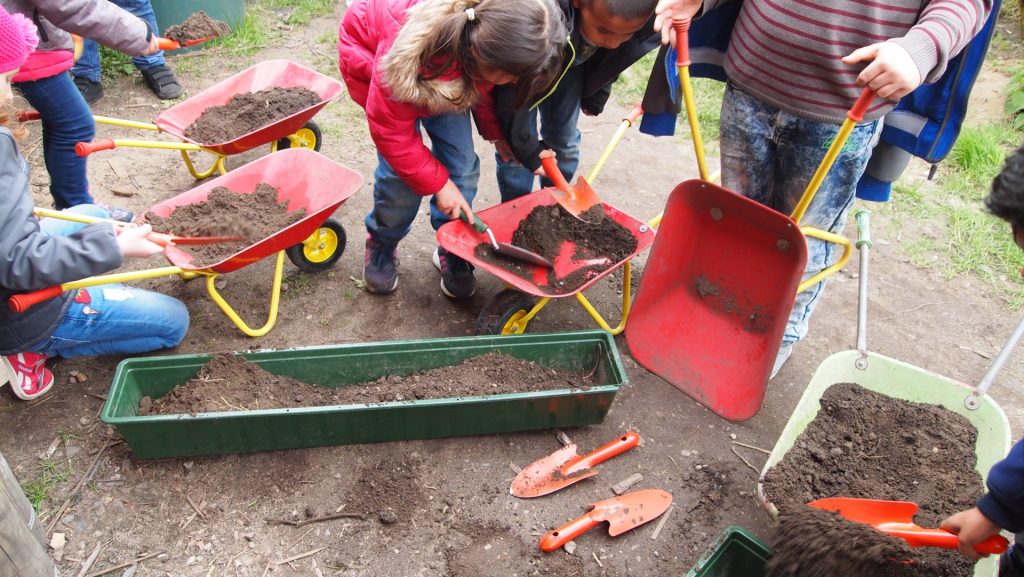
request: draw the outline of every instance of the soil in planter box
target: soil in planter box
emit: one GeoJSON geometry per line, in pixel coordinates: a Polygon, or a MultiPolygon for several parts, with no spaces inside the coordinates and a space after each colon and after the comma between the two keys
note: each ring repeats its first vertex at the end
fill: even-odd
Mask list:
{"type": "MultiPolygon", "coordinates": [[[[972,507],[984,490],[982,479],[975,469],[977,431],[965,418],[938,406],[901,400],[879,394],[849,383],[830,386],[820,399],[821,409],[780,462],[766,472],[763,484],[767,499],[780,508],[797,507],[819,498],[845,497],[908,501],[917,503],[920,509],[914,520],[921,527],[936,527],[947,515],[972,507]]],[[[955,551],[932,548],[911,549],[909,574],[932,577],[967,577],[973,573],[973,564],[955,551]]],[[[832,546],[858,550],[855,541],[833,542],[832,546]]],[[[829,572],[833,575],[842,574],[842,567],[829,572]]],[[[814,538],[814,531],[808,531],[807,540],[814,538]]]]}
{"type": "Polygon", "coordinates": [[[259,183],[252,194],[236,193],[224,187],[217,187],[211,190],[206,201],[177,207],[165,219],[149,211],[144,218],[156,231],[170,233],[180,236],[240,236],[242,241],[202,245],[178,245],[179,248],[195,256],[193,264],[200,267],[217,263],[247,247],[275,234],[304,218],[307,214],[304,209],[287,212],[288,201],[278,203],[279,191],[269,184],[259,183]]]}
{"type": "MultiPolygon", "coordinates": [[[[535,207],[521,222],[513,234],[510,244],[541,255],[553,263],[567,241],[575,245],[573,260],[593,262],[563,277],[557,276],[553,268],[548,271],[548,283],[556,293],[565,294],[574,292],[594,277],[635,252],[638,244],[636,237],[627,229],[605,214],[603,206],[599,204],[575,217],[559,204],[535,207]]],[[[532,267],[516,259],[498,254],[488,242],[483,242],[475,248],[475,256],[481,260],[494,264],[519,276],[532,280],[532,267]]]]}
{"type": "Polygon", "coordinates": [[[320,102],[321,98],[316,92],[300,87],[274,87],[255,92],[235,94],[227,104],[207,108],[184,132],[185,137],[197,143],[210,145],[228,142],[310,107],[320,102]]]}
{"type": "Polygon", "coordinates": [[[164,32],[164,37],[171,39],[184,46],[186,42],[224,36],[230,33],[230,27],[224,22],[212,18],[201,10],[192,14],[180,24],[168,27],[164,32]]]}
{"type": "Polygon", "coordinates": [[[157,399],[142,397],[139,415],[176,414],[192,414],[210,412],[376,403],[504,394],[587,387],[594,384],[594,372],[576,372],[545,368],[511,356],[490,353],[471,358],[460,364],[422,371],[402,376],[386,376],[372,382],[335,387],[320,386],[273,374],[237,355],[226,353],[214,355],[200,370],[195,378],[174,388],[166,395],[157,399]]]}

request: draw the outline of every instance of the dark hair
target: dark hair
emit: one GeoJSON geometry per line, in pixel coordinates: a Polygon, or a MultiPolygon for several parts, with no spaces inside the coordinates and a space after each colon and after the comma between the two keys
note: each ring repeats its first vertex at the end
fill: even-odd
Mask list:
{"type": "Polygon", "coordinates": [[[658,0],[580,0],[581,5],[592,6],[595,2],[599,1],[603,2],[606,10],[610,15],[616,16],[625,20],[637,20],[641,18],[650,18],[654,13],[658,0]]]}
{"type": "Polygon", "coordinates": [[[515,99],[517,107],[525,105],[532,96],[550,87],[561,73],[563,53],[568,34],[561,12],[551,0],[482,0],[478,3],[473,0],[455,0],[452,12],[440,19],[431,30],[426,49],[420,55],[420,68],[424,79],[433,79],[444,75],[456,62],[469,77],[479,79],[481,65],[517,76],[515,99]],[[471,21],[467,12],[473,10],[471,21]]]}
{"type": "Polygon", "coordinates": [[[993,180],[991,190],[985,200],[985,204],[989,212],[1016,227],[1024,227],[1024,143],[1018,149],[1008,156],[1002,169],[993,180]]]}

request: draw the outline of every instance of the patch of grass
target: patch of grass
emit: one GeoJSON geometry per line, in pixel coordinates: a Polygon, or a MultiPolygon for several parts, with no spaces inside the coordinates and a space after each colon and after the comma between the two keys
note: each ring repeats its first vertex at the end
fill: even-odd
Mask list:
{"type": "Polygon", "coordinates": [[[1019,131],[1024,130],[1024,62],[1018,62],[1011,72],[1012,76],[1007,87],[1007,94],[1004,106],[1004,110],[1012,119],[1012,126],[1014,130],[1019,131]]]}
{"type": "Polygon", "coordinates": [[[283,20],[286,24],[299,26],[308,24],[312,18],[330,13],[335,4],[335,0],[264,0],[263,4],[269,8],[280,11],[288,11],[283,20]]]}
{"type": "Polygon", "coordinates": [[[935,239],[928,237],[922,237],[910,241],[904,248],[907,255],[913,265],[918,268],[925,269],[933,268],[936,264],[936,255],[939,251],[939,245],[935,239]]]}
{"type": "Polygon", "coordinates": [[[1010,148],[1019,137],[1011,127],[1001,124],[987,124],[975,127],[964,127],[947,160],[953,168],[967,178],[970,184],[975,184],[984,189],[1001,167],[1010,148]]]}
{"type": "Polygon", "coordinates": [[[34,509],[38,512],[42,503],[48,499],[50,493],[54,487],[69,480],[72,472],[70,462],[61,462],[49,459],[43,459],[40,463],[40,469],[35,478],[21,486],[34,509]]]}
{"type": "Polygon", "coordinates": [[[105,78],[113,78],[121,76],[128,76],[134,74],[136,70],[130,56],[116,50],[108,48],[100,45],[99,50],[100,60],[101,76],[105,78]]]}

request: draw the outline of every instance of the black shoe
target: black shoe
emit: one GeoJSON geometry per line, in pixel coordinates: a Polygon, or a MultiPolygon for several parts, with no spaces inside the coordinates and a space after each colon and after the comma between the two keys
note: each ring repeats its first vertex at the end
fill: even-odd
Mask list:
{"type": "Polygon", "coordinates": [[[461,258],[449,252],[442,247],[437,247],[432,256],[433,265],[441,272],[441,289],[446,296],[458,299],[468,298],[475,293],[475,281],[473,265],[461,258]]]}
{"type": "Polygon", "coordinates": [[[94,82],[84,77],[73,77],[74,83],[85,100],[90,105],[101,99],[103,96],[103,88],[101,82],[94,82]]]}
{"type": "Polygon", "coordinates": [[[172,70],[165,65],[157,65],[150,68],[141,70],[141,72],[146,82],[153,92],[162,100],[169,100],[179,97],[182,93],[182,87],[172,70]]]}

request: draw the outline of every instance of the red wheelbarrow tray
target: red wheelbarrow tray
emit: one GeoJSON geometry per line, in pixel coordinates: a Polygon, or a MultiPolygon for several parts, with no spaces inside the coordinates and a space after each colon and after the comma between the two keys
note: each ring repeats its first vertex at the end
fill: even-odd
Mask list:
{"type": "Polygon", "coordinates": [[[255,65],[221,81],[161,113],[154,122],[164,132],[222,155],[233,155],[278,140],[298,131],[325,106],[342,92],[344,86],[337,80],[288,60],[268,60],[255,65]],[[281,88],[297,87],[309,89],[320,96],[320,102],[227,142],[219,143],[199,143],[184,136],[185,131],[207,108],[226,104],[237,94],[249,93],[274,87],[281,88]]]}
{"type": "Polygon", "coordinates": [[[288,201],[288,213],[304,208],[307,213],[304,218],[216,263],[200,267],[192,265],[193,255],[174,246],[168,246],[165,255],[171,263],[184,269],[213,271],[220,274],[233,271],[302,242],[330,217],[340,205],[357,191],[363,180],[358,173],[312,150],[300,148],[282,150],[260,158],[237,169],[151,207],[150,211],[166,219],[176,207],[199,203],[207,200],[211,190],[217,187],[224,187],[236,193],[251,194],[259,183],[269,184],[279,191],[278,202],[288,201]]]}
{"type": "MultiPolygon", "coordinates": [[[[550,269],[524,262],[520,263],[525,275],[521,275],[476,257],[475,250],[478,244],[489,244],[489,238],[461,221],[451,221],[437,231],[437,240],[442,247],[497,277],[506,283],[521,291],[535,296],[555,298],[569,296],[586,289],[639,253],[651,246],[656,232],[646,224],[607,204],[601,203],[606,215],[629,231],[637,239],[637,247],[633,253],[596,274],[579,287],[571,291],[559,290],[548,283],[550,269]]],[[[511,243],[514,231],[532,210],[538,206],[550,206],[558,204],[550,188],[545,188],[519,198],[475,213],[488,224],[497,241],[511,243]]],[[[587,261],[575,261],[569,256],[572,251],[563,250],[554,261],[554,270],[556,278],[564,278],[576,271],[588,266],[587,261]]]]}

